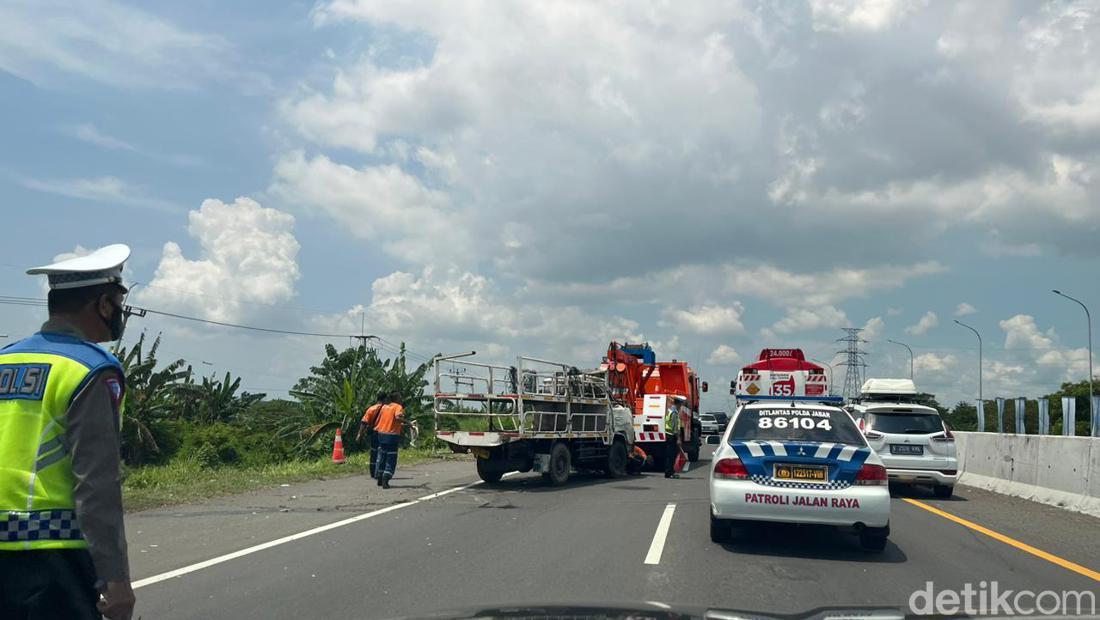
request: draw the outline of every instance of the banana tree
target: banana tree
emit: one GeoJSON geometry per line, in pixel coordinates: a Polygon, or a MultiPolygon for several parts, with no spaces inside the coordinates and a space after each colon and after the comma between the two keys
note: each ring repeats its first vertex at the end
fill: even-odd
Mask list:
{"type": "Polygon", "coordinates": [[[311,368],[310,376],[300,379],[290,394],[302,403],[301,413],[293,419],[287,419],[280,432],[285,436],[297,435],[302,449],[313,445],[318,437],[326,436],[338,428],[348,437],[352,436],[365,409],[376,400],[377,395],[397,391],[403,395],[409,415],[414,419],[421,410],[420,402],[426,382],[422,381],[428,365],[422,365],[411,373],[407,371],[403,345],[397,358],[382,360],[374,349],[359,347],[337,350],[333,345],[325,345],[325,356],[319,365],[311,368]]]}
{"type": "Polygon", "coordinates": [[[119,349],[116,354],[124,368],[126,387],[122,419],[122,454],[127,463],[132,465],[141,463],[160,451],[151,428],[154,422],[173,416],[179,408],[175,397],[179,386],[191,376],[191,368],[181,359],[173,361],[157,370],[157,351],[162,340],[159,333],[146,352],[145,347],[145,335],[144,331],[132,347],[119,349]]]}

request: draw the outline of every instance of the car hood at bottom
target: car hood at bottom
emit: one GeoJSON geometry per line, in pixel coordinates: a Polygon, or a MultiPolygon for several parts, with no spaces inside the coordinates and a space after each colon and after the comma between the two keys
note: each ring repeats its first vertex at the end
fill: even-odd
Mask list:
{"type": "Polygon", "coordinates": [[[904,618],[908,615],[899,607],[823,607],[803,612],[787,614],[730,609],[722,609],[699,606],[672,606],[659,603],[631,604],[578,604],[566,605],[558,603],[550,605],[517,605],[480,607],[457,611],[446,611],[408,616],[403,618],[444,619],[491,619],[570,620],[685,620],[689,619],[738,620],[828,620],[835,619],[888,620],[904,618]]]}

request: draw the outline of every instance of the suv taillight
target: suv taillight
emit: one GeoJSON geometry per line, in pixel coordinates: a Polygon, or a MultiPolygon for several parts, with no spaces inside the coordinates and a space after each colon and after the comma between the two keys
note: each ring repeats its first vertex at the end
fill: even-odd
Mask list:
{"type": "Polygon", "coordinates": [[[869,485],[873,486],[880,485],[887,485],[888,483],[886,468],[881,465],[865,463],[857,473],[854,484],[859,485],[869,485]]]}
{"type": "Polygon", "coordinates": [[[741,480],[748,479],[749,475],[743,463],[738,458],[724,458],[715,463],[714,470],[714,478],[741,480]]]}
{"type": "Polygon", "coordinates": [[[950,430],[945,428],[944,433],[938,434],[931,437],[931,440],[937,442],[952,442],[955,440],[954,436],[950,430]]]}

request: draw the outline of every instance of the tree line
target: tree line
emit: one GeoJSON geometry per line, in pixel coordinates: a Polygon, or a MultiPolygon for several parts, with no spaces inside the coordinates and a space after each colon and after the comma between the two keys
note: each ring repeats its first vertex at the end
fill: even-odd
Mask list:
{"type": "Polygon", "coordinates": [[[394,358],[382,359],[376,350],[362,345],[343,349],[327,344],[319,362],[290,389],[290,399],[268,399],[265,394],[241,390],[241,378],[227,372],[222,376],[199,376],[183,358],[162,362],[158,358],[161,336],[148,341],[144,332],[134,345],[119,349],[116,354],[124,367],[127,386],[122,419],[122,459],[129,466],[164,463],[175,458],[195,459],[207,467],[233,463],[262,464],[297,458],[315,458],[328,452],[336,429],[343,430],[346,451],[353,452],[359,448],[350,441],[363,413],[379,394],[399,392],[404,399],[407,416],[417,423],[431,443],[431,405],[423,397],[429,363],[409,367],[403,343],[394,358]]]}
{"type": "MultiPolygon", "coordinates": [[[[1090,425],[1089,384],[1087,380],[1062,383],[1059,389],[1043,396],[1049,400],[1050,434],[1061,435],[1063,431],[1062,398],[1067,397],[1075,398],[1076,404],[1075,432],[1077,436],[1090,436],[1090,425]]],[[[923,403],[936,408],[951,429],[963,431],[976,431],[978,427],[977,420],[977,408],[975,402],[960,401],[951,409],[939,404],[932,395],[922,394],[921,399],[923,403]]],[[[1024,429],[1017,429],[1015,422],[1015,399],[1006,398],[1003,419],[1003,430],[1007,433],[1024,433],[1037,434],[1039,426],[1038,401],[1030,398],[1025,403],[1024,429]]],[[[997,432],[997,414],[995,401],[987,399],[984,403],[985,428],[987,432],[997,432]]]]}

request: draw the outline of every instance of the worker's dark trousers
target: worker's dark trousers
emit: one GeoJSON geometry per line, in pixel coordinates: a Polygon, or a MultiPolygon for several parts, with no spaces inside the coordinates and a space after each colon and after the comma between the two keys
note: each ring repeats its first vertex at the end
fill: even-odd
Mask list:
{"type": "Polygon", "coordinates": [[[90,554],[84,549],[58,549],[52,550],[0,551],[0,616],[5,620],[85,620],[102,618],[95,606],[98,596],[95,586],[96,576],[90,554]]]}
{"type": "Polygon", "coordinates": [[[376,468],[376,472],[379,477],[387,480],[393,477],[397,465],[398,451],[401,439],[401,435],[397,434],[381,433],[375,433],[378,437],[378,442],[376,468]]]}
{"type": "Polygon", "coordinates": [[[369,465],[370,475],[372,478],[376,478],[376,460],[379,454],[378,441],[378,433],[371,431],[369,438],[369,465]]]}
{"type": "Polygon", "coordinates": [[[677,437],[671,434],[666,434],[665,451],[665,475],[669,476],[675,473],[675,462],[679,454],[679,447],[677,437]]]}

